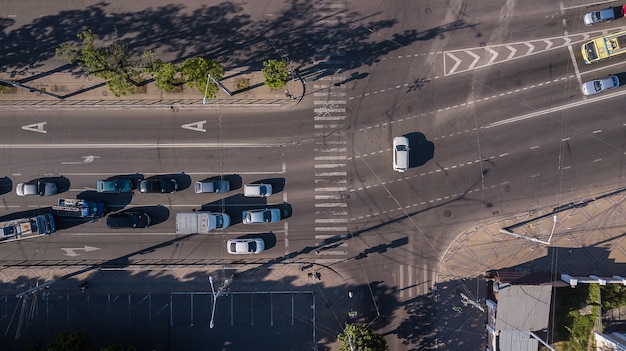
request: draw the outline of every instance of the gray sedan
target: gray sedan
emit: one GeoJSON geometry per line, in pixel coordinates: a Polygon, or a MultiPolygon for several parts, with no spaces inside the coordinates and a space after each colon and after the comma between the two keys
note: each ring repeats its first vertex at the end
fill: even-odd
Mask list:
{"type": "Polygon", "coordinates": [[[247,210],[242,211],[242,220],[243,224],[273,223],[277,222],[281,220],[281,213],[279,209],[275,208],[265,208],[267,209],[247,210]]]}

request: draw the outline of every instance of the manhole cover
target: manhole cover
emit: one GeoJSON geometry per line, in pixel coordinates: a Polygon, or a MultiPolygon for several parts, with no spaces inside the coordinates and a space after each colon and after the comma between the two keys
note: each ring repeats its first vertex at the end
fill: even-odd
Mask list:
{"type": "Polygon", "coordinates": [[[451,216],[451,212],[450,210],[446,210],[444,213],[445,218],[446,217],[450,217],[451,216]]]}
{"type": "Polygon", "coordinates": [[[407,107],[407,111],[410,113],[412,113],[414,109],[415,108],[411,105],[407,107]]]}
{"type": "Polygon", "coordinates": [[[432,14],[432,9],[430,8],[426,8],[425,11],[425,13],[429,15],[432,14]]]}
{"type": "Polygon", "coordinates": [[[504,188],[506,192],[510,192],[511,190],[511,186],[510,184],[506,184],[504,188]]]}
{"type": "Polygon", "coordinates": [[[485,47],[486,45],[486,43],[484,42],[480,42],[479,46],[481,47],[485,47]]]}

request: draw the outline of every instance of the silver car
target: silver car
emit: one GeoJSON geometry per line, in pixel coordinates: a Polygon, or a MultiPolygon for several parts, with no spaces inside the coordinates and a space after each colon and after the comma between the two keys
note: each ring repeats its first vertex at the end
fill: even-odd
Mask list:
{"type": "Polygon", "coordinates": [[[261,253],[264,249],[264,243],[263,239],[259,238],[248,238],[246,239],[232,239],[227,241],[227,252],[230,254],[256,254],[261,253]]]}
{"type": "Polygon", "coordinates": [[[242,220],[243,224],[273,223],[277,222],[281,220],[281,213],[279,209],[275,208],[265,208],[267,209],[247,210],[242,211],[242,220]]]}
{"type": "Polygon", "coordinates": [[[230,191],[230,184],[228,180],[206,180],[204,181],[200,181],[196,182],[194,187],[195,193],[226,193],[230,191]]]}
{"type": "Polygon", "coordinates": [[[32,195],[47,196],[55,195],[58,189],[56,183],[52,182],[44,181],[40,181],[38,180],[25,183],[21,183],[17,184],[16,189],[16,194],[19,196],[28,196],[32,195]]]}
{"type": "Polygon", "coordinates": [[[613,8],[609,8],[598,11],[591,12],[585,14],[583,18],[585,25],[589,26],[603,22],[611,21],[611,20],[615,19],[615,12],[613,8]]]}
{"type": "Polygon", "coordinates": [[[612,75],[605,78],[597,79],[583,83],[581,88],[584,95],[589,96],[587,95],[592,95],[608,90],[621,86],[618,77],[614,75],[612,75]]]}

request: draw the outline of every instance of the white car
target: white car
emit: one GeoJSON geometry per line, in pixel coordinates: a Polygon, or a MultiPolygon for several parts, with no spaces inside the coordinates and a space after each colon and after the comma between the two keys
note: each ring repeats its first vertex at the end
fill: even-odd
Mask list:
{"type": "Polygon", "coordinates": [[[585,96],[592,95],[608,90],[621,86],[618,77],[614,75],[612,75],[605,78],[597,79],[583,83],[582,86],[582,91],[585,96]]]}
{"type": "Polygon", "coordinates": [[[393,138],[393,170],[400,172],[406,172],[409,166],[409,139],[403,136],[393,138]]]}
{"type": "Polygon", "coordinates": [[[267,209],[247,210],[242,211],[242,220],[243,224],[273,223],[280,221],[281,217],[280,209],[275,208],[265,208],[267,209]]]}
{"type": "Polygon", "coordinates": [[[244,196],[247,197],[259,197],[263,198],[271,195],[272,193],[272,186],[269,184],[245,184],[244,187],[244,196]]]}
{"type": "Polygon", "coordinates": [[[264,249],[264,243],[263,239],[259,238],[250,238],[248,239],[232,239],[227,241],[227,252],[230,254],[256,254],[261,253],[264,249]]]}

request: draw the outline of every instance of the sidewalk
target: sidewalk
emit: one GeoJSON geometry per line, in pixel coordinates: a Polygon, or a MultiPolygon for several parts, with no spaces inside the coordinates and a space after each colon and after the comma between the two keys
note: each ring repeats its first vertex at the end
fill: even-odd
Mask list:
{"type": "Polygon", "coordinates": [[[197,90],[184,86],[181,92],[173,93],[165,93],[159,90],[153,82],[146,84],[143,90],[135,94],[117,97],[112,94],[104,82],[97,78],[91,79],[64,71],[48,74],[37,74],[17,80],[10,78],[8,74],[0,74],[0,79],[13,82],[14,86],[3,86],[0,95],[0,108],[22,108],[35,106],[40,108],[88,106],[97,107],[106,107],[163,108],[202,108],[207,105],[218,105],[222,107],[293,107],[301,101],[305,92],[305,83],[296,73],[294,79],[288,81],[286,87],[276,90],[271,89],[265,85],[262,72],[244,68],[237,70],[227,71],[220,82],[231,92],[232,96],[220,89],[215,99],[206,99],[206,105],[202,103],[205,97],[197,90]]]}
{"type": "Polygon", "coordinates": [[[560,279],[560,274],[565,273],[575,276],[610,276],[615,275],[626,276],[626,240],[623,228],[626,224],[626,193],[620,189],[612,193],[589,198],[583,198],[559,207],[552,206],[475,226],[463,233],[451,244],[441,260],[436,292],[434,296],[436,319],[433,337],[438,348],[448,350],[447,346],[452,341],[464,344],[469,349],[481,349],[485,347],[485,325],[487,314],[470,305],[463,303],[462,293],[484,306],[487,291],[485,272],[504,269],[521,272],[552,272],[555,279],[560,279]],[[527,239],[500,232],[504,228],[527,239]]]}
{"type": "Polygon", "coordinates": [[[550,270],[549,260],[546,256],[551,248],[562,248],[577,257],[561,258],[558,273],[567,273],[573,275],[601,275],[624,274],[624,264],[626,260],[626,241],[623,234],[623,226],[626,220],[626,192],[616,192],[615,194],[591,201],[586,198],[573,202],[585,204],[581,206],[572,206],[556,212],[552,206],[539,210],[520,214],[511,218],[477,226],[461,234],[450,246],[442,258],[439,278],[440,282],[480,276],[487,271],[522,266],[535,270],[541,269],[550,270]],[[550,241],[550,245],[514,237],[500,232],[504,227],[510,227],[509,231],[546,242],[550,239],[550,233],[554,233],[550,241]]]}

